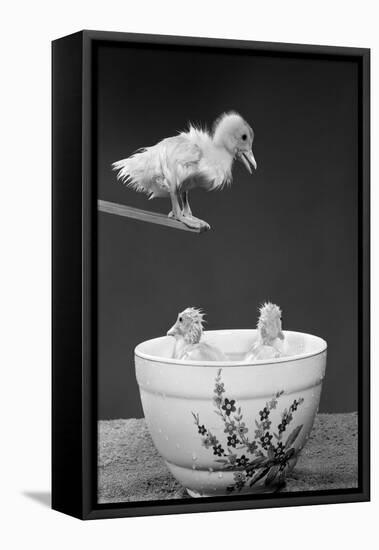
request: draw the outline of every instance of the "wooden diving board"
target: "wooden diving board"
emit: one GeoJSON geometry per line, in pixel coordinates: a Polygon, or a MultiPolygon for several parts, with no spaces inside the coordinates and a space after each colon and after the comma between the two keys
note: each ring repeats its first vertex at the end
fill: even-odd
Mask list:
{"type": "Polygon", "coordinates": [[[133,207],[107,201],[102,200],[98,200],[98,211],[106,213],[120,216],[160,225],[172,228],[196,233],[200,233],[204,231],[204,229],[195,229],[187,227],[184,223],[172,218],[170,218],[166,215],[157,212],[147,211],[133,207]]]}

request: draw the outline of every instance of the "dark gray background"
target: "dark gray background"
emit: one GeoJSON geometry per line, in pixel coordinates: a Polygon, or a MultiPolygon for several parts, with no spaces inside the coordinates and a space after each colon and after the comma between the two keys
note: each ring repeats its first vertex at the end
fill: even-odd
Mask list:
{"type": "Polygon", "coordinates": [[[211,224],[214,230],[201,236],[106,214],[99,214],[98,241],[98,401],[99,419],[143,416],[134,372],[133,349],[141,341],[164,334],[173,323],[179,310],[191,304],[206,309],[209,329],[255,327],[258,307],[264,300],[272,300],[283,308],[284,329],[313,333],[326,339],[329,347],[327,373],[323,388],[320,412],[352,411],[357,409],[357,330],[358,118],[358,70],[354,62],[280,57],[268,57],[222,52],[207,52],[103,45],[97,57],[98,121],[97,134],[98,198],[166,213],[171,209],[168,199],[150,201],[117,182],[110,166],[113,161],[128,156],[139,147],[150,145],[183,129],[189,120],[210,125],[221,112],[232,109],[241,113],[255,130],[254,152],[259,168],[251,177],[242,165],[235,165],[233,187],[216,193],[192,192],[191,201],[194,213],[211,224]]]}

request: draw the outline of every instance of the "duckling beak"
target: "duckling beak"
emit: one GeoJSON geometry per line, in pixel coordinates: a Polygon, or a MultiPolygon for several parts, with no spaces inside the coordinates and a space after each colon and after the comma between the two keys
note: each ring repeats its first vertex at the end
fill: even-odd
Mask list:
{"type": "Polygon", "coordinates": [[[173,336],[174,337],[178,334],[177,329],[177,327],[175,323],[167,332],[168,337],[169,336],[173,336]]]}
{"type": "Polygon", "coordinates": [[[257,169],[257,164],[254,156],[252,151],[245,151],[239,153],[239,157],[241,161],[242,161],[249,172],[251,175],[252,171],[251,166],[254,166],[255,169],[257,169]]]}
{"type": "Polygon", "coordinates": [[[278,337],[279,339],[284,340],[284,335],[282,331],[280,331],[278,335],[278,337]]]}

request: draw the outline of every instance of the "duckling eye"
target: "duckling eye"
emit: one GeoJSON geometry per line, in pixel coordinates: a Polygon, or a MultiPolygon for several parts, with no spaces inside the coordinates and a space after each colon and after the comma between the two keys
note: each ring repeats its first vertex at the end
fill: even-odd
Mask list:
{"type": "Polygon", "coordinates": [[[246,141],[245,140],[247,139],[247,135],[245,134],[242,135],[242,140],[246,141]]]}
{"type": "Polygon", "coordinates": [[[183,318],[181,317],[179,317],[179,322],[182,322],[183,320],[183,318]]]}

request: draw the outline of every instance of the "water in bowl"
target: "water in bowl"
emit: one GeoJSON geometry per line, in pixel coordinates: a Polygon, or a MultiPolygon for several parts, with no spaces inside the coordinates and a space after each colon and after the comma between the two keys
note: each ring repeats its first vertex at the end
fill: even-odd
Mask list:
{"type": "MultiPolygon", "coordinates": [[[[304,340],[297,337],[296,339],[286,339],[281,347],[281,357],[288,357],[300,355],[305,352],[304,340]]],[[[244,362],[246,357],[247,350],[242,351],[224,352],[230,362],[244,362]]]]}
{"type": "Polygon", "coordinates": [[[237,351],[239,352],[225,352],[225,354],[230,361],[233,362],[242,362],[245,360],[246,352],[241,352],[237,351]]]}

